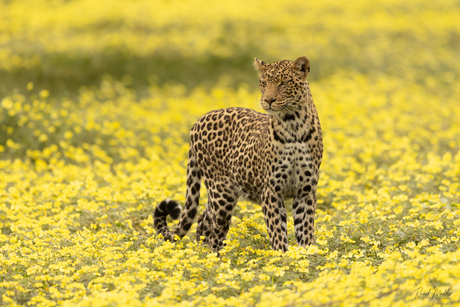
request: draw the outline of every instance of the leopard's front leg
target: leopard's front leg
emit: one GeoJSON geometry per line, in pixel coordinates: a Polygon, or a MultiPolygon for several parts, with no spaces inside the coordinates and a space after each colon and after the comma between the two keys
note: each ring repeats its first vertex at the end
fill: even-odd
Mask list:
{"type": "Polygon", "coordinates": [[[315,244],[314,229],[314,225],[316,205],[316,190],[317,180],[315,177],[311,177],[303,186],[299,188],[293,201],[293,208],[292,206],[294,221],[295,235],[298,246],[306,246],[311,244],[315,244]]]}
{"type": "Polygon", "coordinates": [[[286,211],[282,197],[275,192],[270,186],[264,189],[262,196],[262,207],[267,228],[268,233],[270,238],[272,249],[277,250],[281,250],[284,252],[288,250],[287,227],[287,216],[286,211]]]}

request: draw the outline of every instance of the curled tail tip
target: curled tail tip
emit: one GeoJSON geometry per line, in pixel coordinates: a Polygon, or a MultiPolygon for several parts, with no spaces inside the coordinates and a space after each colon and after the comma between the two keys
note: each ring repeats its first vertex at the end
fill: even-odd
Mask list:
{"type": "Polygon", "coordinates": [[[182,209],[180,205],[177,201],[171,200],[170,201],[167,206],[168,211],[170,216],[173,220],[178,220],[180,217],[182,210],[182,209]]]}
{"type": "Polygon", "coordinates": [[[177,201],[168,199],[166,199],[159,203],[154,212],[154,218],[167,217],[168,215],[174,220],[175,220],[179,219],[182,209],[180,205],[177,201]]]}
{"type": "Polygon", "coordinates": [[[156,229],[157,234],[161,234],[165,240],[170,241],[174,241],[174,233],[169,230],[167,224],[167,215],[171,216],[172,219],[176,220],[180,217],[182,209],[178,202],[173,200],[168,199],[164,200],[158,204],[153,213],[154,229],[156,229]]]}

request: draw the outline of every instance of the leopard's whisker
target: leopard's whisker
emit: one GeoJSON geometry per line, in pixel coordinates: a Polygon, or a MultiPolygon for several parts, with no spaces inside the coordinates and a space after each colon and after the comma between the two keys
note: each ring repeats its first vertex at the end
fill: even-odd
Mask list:
{"type": "Polygon", "coordinates": [[[261,100],[262,102],[261,98],[257,98],[253,99],[253,100],[251,104],[250,103],[251,108],[253,108],[260,111],[260,110],[264,110],[263,109],[261,105],[261,100]]]}

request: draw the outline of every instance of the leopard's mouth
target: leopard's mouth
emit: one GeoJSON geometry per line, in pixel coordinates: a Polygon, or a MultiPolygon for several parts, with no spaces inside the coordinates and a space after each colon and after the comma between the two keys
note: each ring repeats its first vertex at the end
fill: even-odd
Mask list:
{"type": "Polygon", "coordinates": [[[266,107],[262,106],[265,111],[269,114],[277,114],[281,112],[282,112],[282,108],[277,108],[272,106],[268,106],[266,107]]]}
{"type": "Polygon", "coordinates": [[[268,113],[273,114],[277,114],[289,112],[288,108],[287,108],[286,104],[279,104],[273,105],[275,104],[270,105],[266,104],[267,105],[262,105],[262,108],[268,113]]]}

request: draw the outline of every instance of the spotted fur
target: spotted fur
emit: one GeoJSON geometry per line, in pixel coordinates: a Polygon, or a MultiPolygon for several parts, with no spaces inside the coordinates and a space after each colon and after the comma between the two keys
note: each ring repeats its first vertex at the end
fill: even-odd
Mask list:
{"type": "Polygon", "coordinates": [[[309,60],[305,57],[300,57],[294,62],[286,60],[270,64],[261,61],[256,58],[254,64],[260,75],[259,83],[262,94],[260,102],[267,115],[243,108],[230,108],[212,111],[206,114],[195,123],[190,132],[190,146],[187,171],[187,184],[185,210],[181,213],[181,206],[176,201],[165,200],[156,207],[154,214],[154,229],[167,240],[174,240],[174,236],[182,237],[188,232],[197,214],[202,179],[208,191],[208,201],[204,212],[199,216],[196,236],[198,241],[204,235],[204,242],[210,246],[213,251],[219,251],[222,247],[230,225],[232,214],[238,199],[243,198],[262,205],[265,220],[272,248],[284,251],[288,251],[285,199],[293,198],[293,212],[296,242],[300,247],[314,243],[314,223],[316,203],[316,190],[323,149],[321,128],[318,116],[306,78],[310,68],[309,60]],[[169,230],[166,223],[166,216],[177,218],[180,212],[180,221],[173,231],[169,230]]]}

